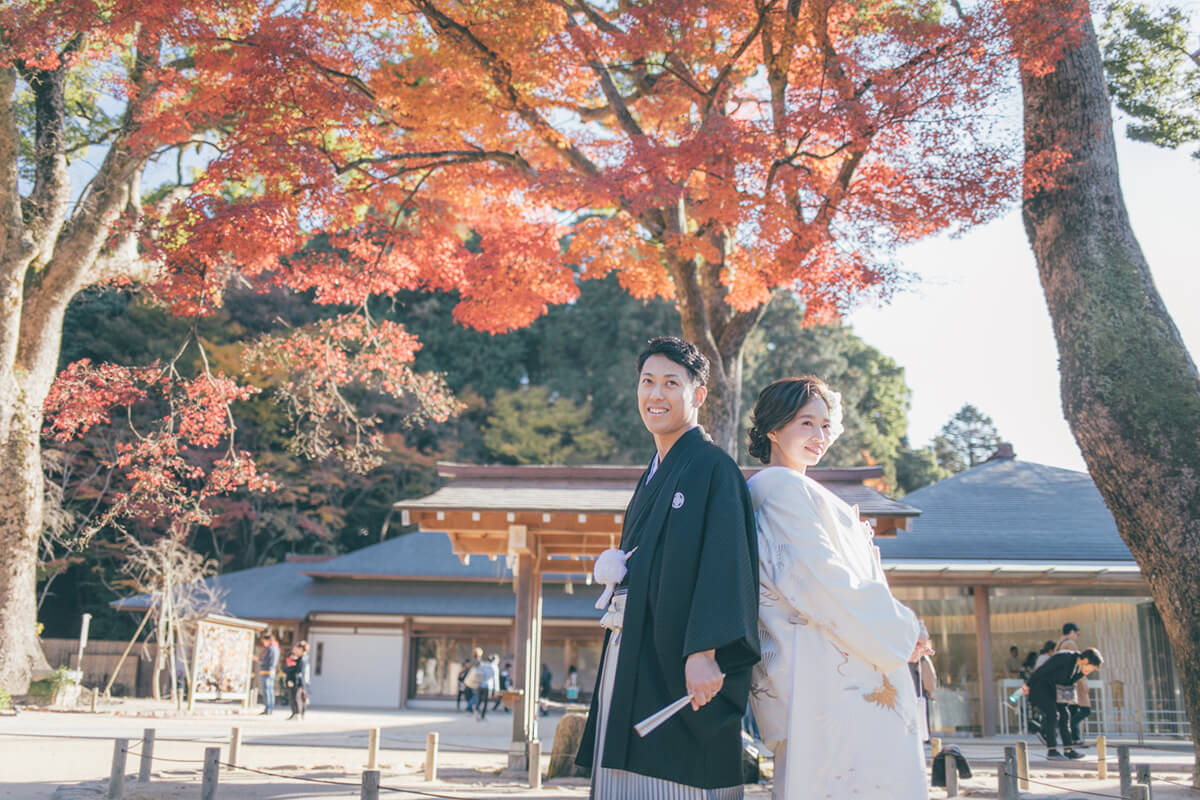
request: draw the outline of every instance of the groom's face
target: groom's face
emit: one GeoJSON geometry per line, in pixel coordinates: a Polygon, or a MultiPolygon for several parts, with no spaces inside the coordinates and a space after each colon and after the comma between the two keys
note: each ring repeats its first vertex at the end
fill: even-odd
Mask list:
{"type": "Polygon", "coordinates": [[[648,431],[655,435],[670,435],[685,431],[697,423],[699,410],[706,396],[706,388],[695,381],[684,367],[661,354],[655,354],[647,358],[639,375],[638,392],[639,413],[648,431]]]}

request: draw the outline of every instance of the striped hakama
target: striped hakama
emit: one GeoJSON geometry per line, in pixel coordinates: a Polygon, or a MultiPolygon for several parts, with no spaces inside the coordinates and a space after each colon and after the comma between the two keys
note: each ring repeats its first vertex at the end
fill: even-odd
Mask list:
{"type": "Polygon", "coordinates": [[[614,688],[621,641],[621,630],[627,592],[620,590],[613,598],[601,624],[612,632],[604,655],[604,663],[599,686],[600,695],[597,706],[597,720],[590,800],[742,800],[745,792],[742,785],[717,789],[703,789],[622,770],[602,767],[602,753],[614,688]]]}

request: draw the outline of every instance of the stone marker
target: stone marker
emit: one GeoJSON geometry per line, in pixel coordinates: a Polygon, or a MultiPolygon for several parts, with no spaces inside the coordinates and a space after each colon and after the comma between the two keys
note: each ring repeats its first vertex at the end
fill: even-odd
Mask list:
{"type": "Polygon", "coordinates": [[[553,742],[547,778],[580,777],[589,777],[590,771],[575,764],[575,757],[578,751],[586,724],[586,714],[568,713],[563,716],[558,724],[553,742]]]}

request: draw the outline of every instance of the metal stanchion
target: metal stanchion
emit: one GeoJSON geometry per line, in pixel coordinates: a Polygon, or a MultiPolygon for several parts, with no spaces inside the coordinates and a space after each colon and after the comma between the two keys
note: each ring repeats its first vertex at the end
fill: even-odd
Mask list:
{"type": "Polygon", "coordinates": [[[1137,785],[1146,787],[1146,794],[1147,800],[1152,800],[1153,794],[1151,771],[1151,765],[1147,763],[1142,763],[1137,765],[1136,770],[1136,775],[1137,785]]]}
{"type": "Polygon", "coordinates": [[[239,765],[241,738],[241,728],[235,725],[231,730],[228,760],[229,764],[233,766],[239,765]]]}
{"type": "Polygon", "coordinates": [[[360,796],[361,800],[379,800],[380,794],[380,771],[376,769],[369,769],[362,772],[362,783],[360,796]]]}
{"type": "Polygon", "coordinates": [[[1120,782],[1120,791],[1122,798],[1129,798],[1132,784],[1132,776],[1130,760],[1130,746],[1126,745],[1117,745],[1118,759],[1118,766],[1120,782]]]}
{"type": "Polygon", "coordinates": [[[202,777],[201,800],[216,800],[219,779],[220,761],[220,747],[206,747],[202,777]]]}
{"type": "Polygon", "coordinates": [[[998,770],[998,790],[999,800],[1018,800],[1019,796],[1017,777],[1017,760],[1015,747],[1007,746],[1004,750],[1004,759],[998,770]]]}
{"type": "Polygon", "coordinates": [[[528,757],[529,775],[529,788],[538,790],[541,786],[541,742],[536,740],[529,743],[528,757]]]}

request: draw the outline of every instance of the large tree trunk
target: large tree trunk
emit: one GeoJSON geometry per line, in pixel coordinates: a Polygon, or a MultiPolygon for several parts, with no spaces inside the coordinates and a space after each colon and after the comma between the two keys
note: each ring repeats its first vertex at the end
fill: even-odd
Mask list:
{"type": "MultiPolygon", "coordinates": [[[[1131,228],[1118,179],[1111,111],[1097,41],[1086,6],[1071,4],[1083,12],[1082,37],[1045,76],[1023,69],[1026,175],[1025,226],[1034,251],[1059,350],[1063,409],[1091,474],[1150,587],[1171,641],[1197,752],[1200,747],[1200,380],[1195,366],[1152,281],[1148,265],[1131,228]],[[1070,158],[1053,172],[1051,185],[1040,184],[1044,153],[1058,149],[1070,158]]],[[[1021,27],[1015,26],[1018,50],[1025,44],[1021,27]]],[[[1200,788],[1200,765],[1193,771],[1193,784],[1200,788]]]]}
{"type": "Polygon", "coordinates": [[[36,573],[38,541],[41,531],[44,496],[43,475],[39,446],[40,406],[26,396],[18,383],[4,388],[7,436],[0,443],[0,553],[4,554],[0,560],[0,686],[15,694],[22,694],[27,691],[30,680],[49,670],[36,633],[37,615],[36,573]]]}

